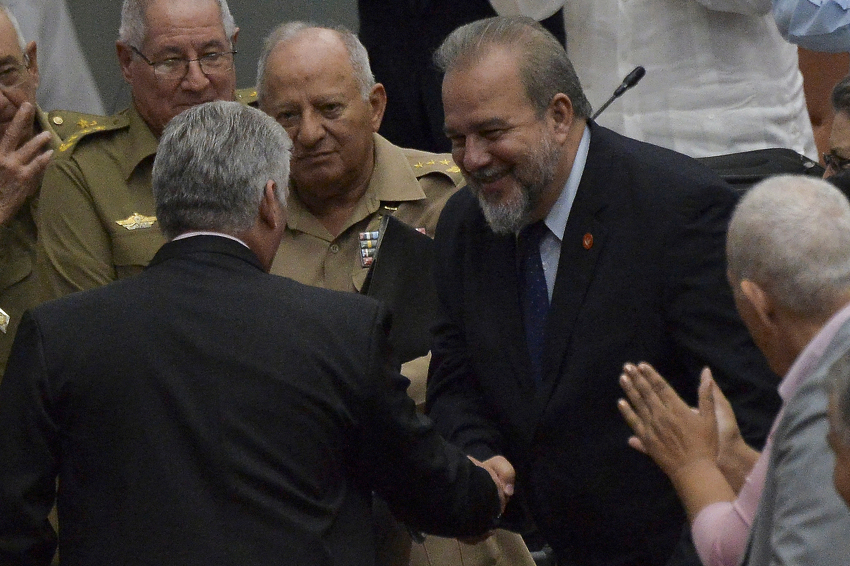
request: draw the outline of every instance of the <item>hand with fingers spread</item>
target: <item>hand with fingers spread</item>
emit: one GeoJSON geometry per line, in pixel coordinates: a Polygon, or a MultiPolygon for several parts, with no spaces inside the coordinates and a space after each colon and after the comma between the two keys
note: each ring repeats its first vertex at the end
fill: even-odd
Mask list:
{"type": "Polygon", "coordinates": [[[19,108],[0,139],[0,226],[13,217],[29,197],[37,193],[45,170],[53,152],[48,148],[51,138],[50,132],[43,132],[29,139],[35,114],[35,106],[25,101],[19,108]]]}
{"type": "Polygon", "coordinates": [[[736,495],[717,465],[718,441],[718,429],[714,392],[717,388],[707,367],[703,370],[698,391],[699,401],[697,410],[690,408],[651,365],[645,363],[636,365],[626,363],[620,382],[628,400],[622,399],[618,402],[618,408],[635,434],[629,440],[629,445],[649,455],[670,478],[691,519],[704,507],[716,501],[732,501],[736,495]]]}
{"type": "MultiPolygon", "coordinates": [[[[703,371],[699,392],[700,400],[699,411],[693,411],[657,372],[650,364],[642,363],[637,366],[626,363],[621,380],[621,385],[628,398],[628,403],[621,401],[619,407],[641,447],[669,476],[695,460],[706,459],[714,462],[717,454],[717,429],[712,391],[713,383],[707,370],[703,371]]],[[[637,442],[630,439],[630,444],[634,446],[637,442]]]]}

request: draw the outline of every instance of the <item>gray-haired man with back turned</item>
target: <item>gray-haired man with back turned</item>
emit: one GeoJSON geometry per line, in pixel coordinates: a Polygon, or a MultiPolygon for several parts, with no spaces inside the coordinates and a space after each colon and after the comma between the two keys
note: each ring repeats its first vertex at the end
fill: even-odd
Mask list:
{"type": "Polygon", "coordinates": [[[488,529],[502,508],[514,473],[507,462],[495,462],[485,471],[443,440],[404,394],[407,382],[386,363],[387,312],[374,301],[357,295],[313,288],[267,273],[283,232],[290,143],[283,129],[259,111],[233,102],[212,102],[175,117],[164,132],[152,174],[157,216],[167,240],[142,275],[41,305],[23,318],[0,394],[0,564],[48,564],[57,540],[46,519],[59,483],[59,549],[63,565],[137,564],[142,565],[368,565],[374,562],[371,507],[373,489],[413,526],[439,534],[476,537],[488,529]]]}

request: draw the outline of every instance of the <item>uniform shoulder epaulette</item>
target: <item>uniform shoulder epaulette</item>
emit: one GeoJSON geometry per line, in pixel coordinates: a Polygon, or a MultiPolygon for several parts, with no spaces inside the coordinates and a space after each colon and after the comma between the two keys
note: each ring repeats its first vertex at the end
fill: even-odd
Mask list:
{"type": "Polygon", "coordinates": [[[453,183],[457,186],[464,182],[463,176],[460,169],[454,162],[450,154],[437,154],[411,149],[405,149],[404,151],[417,178],[432,174],[438,174],[443,175],[451,179],[453,183]]]}
{"type": "Polygon", "coordinates": [[[92,134],[129,127],[129,117],[124,113],[108,116],[93,115],[63,110],[56,110],[48,113],[48,122],[62,141],[58,151],[66,152],[73,148],[81,139],[92,134]]]}
{"type": "Polygon", "coordinates": [[[255,107],[255,109],[258,105],[257,98],[258,93],[256,87],[251,87],[247,88],[239,89],[235,92],[236,101],[237,101],[248,106],[255,107]]]}

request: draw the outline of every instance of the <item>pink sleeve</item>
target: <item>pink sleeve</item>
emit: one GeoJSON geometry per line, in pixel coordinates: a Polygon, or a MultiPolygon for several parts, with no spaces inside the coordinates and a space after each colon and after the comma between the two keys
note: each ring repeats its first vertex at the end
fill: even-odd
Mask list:
{"type": "Polygon", "coordinates": [[[719,502],[708,505],[698,513],[691,527],[693,540],[699,556],[704,566],[738,566],[743,555],[754,515],[756,511],[764,483],[771,445],[770,438],[763,451],[747,478],[735,502],[719,502]]]}

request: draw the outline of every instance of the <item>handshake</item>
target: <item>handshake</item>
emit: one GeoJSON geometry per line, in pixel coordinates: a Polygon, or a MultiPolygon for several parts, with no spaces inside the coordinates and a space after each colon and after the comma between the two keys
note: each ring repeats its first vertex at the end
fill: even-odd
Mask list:
{"type": "Polygon", "coordinates": [[[471,456],[467,456],[474,464],[487,470],[498,489],[500,502],[500,516],[505,510],[506,505],[514,492],[515,470],[508,460],[502,456],[493,456],[482,463],[471,456]]]}

